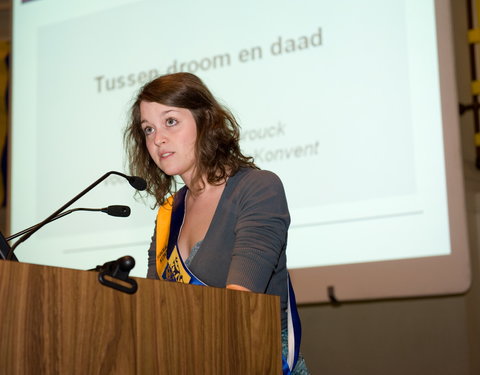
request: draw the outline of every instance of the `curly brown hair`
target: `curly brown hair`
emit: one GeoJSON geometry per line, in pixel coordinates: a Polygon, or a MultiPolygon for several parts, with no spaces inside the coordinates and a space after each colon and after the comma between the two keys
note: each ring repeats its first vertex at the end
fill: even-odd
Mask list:
{"type": "Polygon", "coordinates": [[[124,132],[124,142],[128,159],[130,173],[145,179],[147,183],[147,192],[155,197],[157,205],[162,205],[168,194],[172,194],[176,189],[175,178],[166,174],[154,163],[147,150],[145,136],[141,126],[140,102],[154,102],[169,106],[187,109],[192,113],[197,126],[197,137],[195,145],[195,151],[196,165],[191,187],[202,190],[205,183],[217,185],[225,182],[228,177],[235,174],[242,167],[258,168],[254,163],[252,158],[242,154],[239,144],[239,125],[231,112],[226,108],[220,105],[203,82],[195,75],[188,73],[176,73],[158,77],[143,86],[131,108],[129,122],[124,132]]]}

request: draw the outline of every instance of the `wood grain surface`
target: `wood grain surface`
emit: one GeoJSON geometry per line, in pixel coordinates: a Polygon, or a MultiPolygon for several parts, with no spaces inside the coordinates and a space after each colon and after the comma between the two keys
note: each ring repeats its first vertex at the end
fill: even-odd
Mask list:
{"type": "Polygon", "coordinates": [[[96,272],[91,272],[5,261],[0,261],[0,374],[174,374],[281,374],[281,358],[279,297],[224,289],[189,285],[137,278],[138,290],[136,294],[129,295],[101,285],[98,281],[96,272]]]}

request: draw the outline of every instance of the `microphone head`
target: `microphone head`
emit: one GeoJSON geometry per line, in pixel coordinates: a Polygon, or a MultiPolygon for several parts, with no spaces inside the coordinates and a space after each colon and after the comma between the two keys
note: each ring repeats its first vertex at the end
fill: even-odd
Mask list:
{"type": "Polygon", "coordinates": [[[133,257],[126,255],[128,256],[124,256],[118,259],[117,262],[121,271],[129,271],[134,268],[135,264],[135,261],[133,257]]]}
{"type": "Polygon", "coordinates": [[[131,186],[137,190],[142,191],[143,191],[147,188],[147,184],[145,180],[143,178],[136,176],[130,176],[129,175],[128,180],[131,186]]]}
{"type": "Polygon", "coordinates": [[[101,210],[111,216],[122,217],[127,217],[130,215],[131,211],[130,207],[126,206],[118,205],[112,205],[114,206],[109,206],[105,209],[101,210]]]}

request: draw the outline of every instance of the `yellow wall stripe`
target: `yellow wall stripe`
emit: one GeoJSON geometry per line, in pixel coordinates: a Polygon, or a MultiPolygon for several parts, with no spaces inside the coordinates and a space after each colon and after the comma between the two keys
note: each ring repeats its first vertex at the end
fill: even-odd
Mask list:
{"type": "Polygon", "coordinates": [[[476,80],[471,82],[471,89],[472,95],[480,95],[480,81],[478,80],[476,80]]]}
{"type": "Polygon", "coordinates": [[[469,30],[467,34],[468,38],[468,42],[471,44],[476,43],[480,43],[480,29],[471,29],[473,30],[469,30]]]}
{"type": "Polygon", "coordinates": [[[474,138],[475,145],[476,147],[480,147],[480,133],[475,133],[474,138]]]}

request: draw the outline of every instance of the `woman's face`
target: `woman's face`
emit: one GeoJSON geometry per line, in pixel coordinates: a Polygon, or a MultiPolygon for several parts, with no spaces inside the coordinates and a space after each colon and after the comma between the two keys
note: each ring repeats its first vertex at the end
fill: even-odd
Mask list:
{"type": "Polygon", "coordinates": [[[167,106],[159,103],[142,101],[140,104],[141,126],[145,136],[147,148],[151,157],[157,166],[167,175],[179,175],[188,187],[191,180],[196,164],[195,155],[195,143],[197,135],[196,123],[190,110],[182,108],[167,106]]]}

